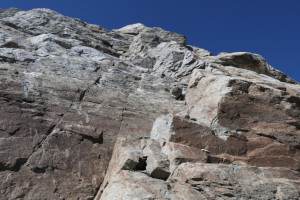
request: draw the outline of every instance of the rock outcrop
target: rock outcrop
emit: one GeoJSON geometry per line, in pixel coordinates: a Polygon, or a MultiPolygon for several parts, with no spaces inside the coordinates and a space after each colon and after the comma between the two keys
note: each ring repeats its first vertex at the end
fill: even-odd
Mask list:
{"type": "Polygon", "coordinates": [[[83,199],[107,200],[122,199],[191,199],[300,199],[300,85],[294,80],[270,66],[264,58],[259,55],[246,52],[224,53],[214,56],[209,51],[188,45],[184,36],[157,28],[149,28],[140,23],[109,31],[97,25],[88,24],[79,19],[69,18],[48,9],[36,9],[29,11],[10,9],[0,11],[0,200],[28,199],[83,199]]]}

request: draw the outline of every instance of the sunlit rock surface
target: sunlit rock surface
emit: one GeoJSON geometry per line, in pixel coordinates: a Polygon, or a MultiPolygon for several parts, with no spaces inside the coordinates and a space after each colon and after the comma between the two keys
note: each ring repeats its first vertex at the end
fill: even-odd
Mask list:
{"type": "Polygon", "coordinates": [[[48,9],[35,9],[30,11],[10,10],[0,10],[0,200],[23,199],[29,200],[48,199],[99,199],[103,200],[126,199],[191,199],[300,199],[300,85],[285,74],[271,67],[262,56],[248,52],[224,53],[214,56],[206,50],[188,45],[184,36],[157,28],[149,28],[140,23],[109,31],[97,25],[88,24],[79,19],[69,18],[48,9]]]}

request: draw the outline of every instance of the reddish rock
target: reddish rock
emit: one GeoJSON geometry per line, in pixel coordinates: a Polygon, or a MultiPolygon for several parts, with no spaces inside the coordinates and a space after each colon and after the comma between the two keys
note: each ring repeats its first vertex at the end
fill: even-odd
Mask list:
{"type": "Polygon", "coordinates": [[[224,53],[214,56],[204,49],[188,46],[184,36],[157,28],[150,28],[140,24],[129,25],[118,30],[109,31],[96,25],[88,24],[78,19],[63,16],[48,9],[36,9],[29,11],[21,11],[17,9],[0,10],[0,199],[10,200],[17,199],[81,199],[170,199],[174,200],[217,199],[299,199],[300,141],[300,85],[286,75],[270,66],[262,56],[246,52],[224,53]]]}

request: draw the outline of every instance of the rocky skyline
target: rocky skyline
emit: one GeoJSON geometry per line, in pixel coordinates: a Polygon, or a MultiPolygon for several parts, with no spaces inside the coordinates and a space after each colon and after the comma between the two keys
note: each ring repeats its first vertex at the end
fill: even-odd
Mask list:
{"type": "Polygon", "coordinates": [[[0,199],[59,199],[100,199],[104,200],[125,199],[191,199],[300,199],[300,85],[296,81],[274,68],[260,55],[247,52],[223,53],[215,55],[206,50],[188,45],[185,36],[158,28],[147,27],[142,24],[134,24],[110,31],[96,25],[87,23],[79,19],[67,17],[48,9],[36,9],[28,11],[12,9],[0,11],[0,183],[0,199]]]}
{"type": "Polygon", "coordinates": [[[146,1],[142,4],[137,0],[124,1],[120,0],[107,1],[89,0],[89,2],[78,0],[66,0],[62,1],[56,0],[29,0],[25,1],[19,0],[1,0],[1,8],[9,8],[14,7],[24,10],[30,10],[36,8],[48,8],[69,17],[78,18],[90,24],[97,24],[108,30],[118,29],[129,24],[141,23],[149,27],[159,27],[169,31],[179,33],[187,37],[189,45],[200,47],[209,51],[216,55],[220,52],[251,52],[263,55],[270,65],[286,74],[299,82],[300,82],[300,70],[297,58],[299,50],[300,42],[299,38],[300,32],[300,27],[296,25],[299,23],[300,19],[299,11],[300,7],[300,1],[295,0],[285,1],[266,1],[252,0],[251,2],[234,0],[229,2],[221,0],[209,1],[204,1],[192,0],[187,3],[180,0],[146,1]]]}

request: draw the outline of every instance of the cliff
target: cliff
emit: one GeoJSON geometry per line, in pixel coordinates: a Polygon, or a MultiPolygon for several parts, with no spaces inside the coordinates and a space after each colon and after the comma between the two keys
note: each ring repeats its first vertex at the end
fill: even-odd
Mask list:
{"type": "Polygon", "coordinates": [[[54,200],[73,199],[113,200],[118,199],[169,199],[173,200],[224,199],[300,199],[300,85],[288,76],[270,66],[262,56],[249,52],[222,53],[215,56],[206,50],[188,45],[184,36],[157,28],[150,28],[140,24],[129,25],[120,29],[109,31],[99,26],[86,23],[81,20],[68,17],[47,9],[35,9],[30,11],[10,10],[0,10],[0,200],[25,199],[29,200],[48,199],[54,200]]]}

